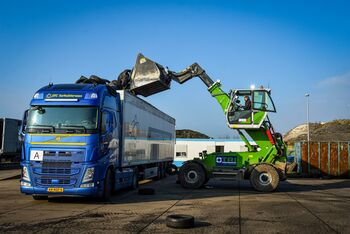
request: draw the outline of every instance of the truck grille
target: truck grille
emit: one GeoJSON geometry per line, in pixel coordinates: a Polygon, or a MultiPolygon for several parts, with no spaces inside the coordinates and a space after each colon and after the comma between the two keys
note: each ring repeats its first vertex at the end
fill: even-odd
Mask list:
{"type": "Polygon", "coordinates": [[[44,174],[69,174],[67,175],[71,174],[72,169],[71,171],[71,169],[57,168],[41,168],[41,173],[44,174]]]}
{"type": "Polygon", "coordinates": [[[34,173],[38,174],[53,175],[74,175],[79,173],[80,169],[78,168],[71,168],[71,162],[43,162],[41,166],[42,167],[35,167],[34,169],[34,173]]]}
{"type": "Polygon", "coordinates": [[[70,177],[60,178],[47,178],[43,177],[41,178],[37,178],[36,181],[38,184],[45,185],[71,185],[75,184],[76,181],[69,178],[70,177]]]}
{"type": "Polygon", "coordinates": [[[35,175],[35,180],[36,184],[44,186],[56,186],[54,185],[74,186],[77,181],[77,176],[79,175],[80,169],[79,167],[72,167],[72,162],[44,161],[35,167],[33,167],[33,171],[35,175]]]}
{"type": "Polygon", "coordinates": [[[44,161],[42,164],[42,168],[46,168],[48,169],[53,168],[70,169],[71,167],[71,162],[58,162],[44,161]]]}
{"type": "Polygon", "coordinates": [[[45,150],[43,154],[44,156],[48,157],[52,157],[56,156],[63,157],[80,156],[83,156],[84,155],[84,151],[59,151],[49,150],[45,150]]]}

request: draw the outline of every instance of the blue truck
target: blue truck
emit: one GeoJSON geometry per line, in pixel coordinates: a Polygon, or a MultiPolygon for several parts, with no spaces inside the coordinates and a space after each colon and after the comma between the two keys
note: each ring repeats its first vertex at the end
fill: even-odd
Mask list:
{"type": "Polygon", "coordinates": [[[50,196],[59,195],[93,196],[108,200],[113,191],[127,187],[137,188],[139,179],[160,178],[164,176],[166,171],[171,165],[173,160],[175,141],[175,120],[142,99],[123,90],[112,91],[107,85],[93,83],[95,84],[51,84],[42,88],[35,93],[30,103],[30,108],[25,112],[20,133],[22,140],[21,166],[22,170],[20,189],[23,194],[32,195],[34,199],[46,199],[50,196]]]}

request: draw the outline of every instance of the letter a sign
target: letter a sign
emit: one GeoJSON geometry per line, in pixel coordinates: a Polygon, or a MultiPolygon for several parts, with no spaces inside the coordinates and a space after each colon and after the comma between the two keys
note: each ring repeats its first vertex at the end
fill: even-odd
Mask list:
{"type": "Polygon", "coordinates": [[[43,151],[40,151],[32,150],[30,154],[30,160],[33,161],[43,161],[43,151]]]}

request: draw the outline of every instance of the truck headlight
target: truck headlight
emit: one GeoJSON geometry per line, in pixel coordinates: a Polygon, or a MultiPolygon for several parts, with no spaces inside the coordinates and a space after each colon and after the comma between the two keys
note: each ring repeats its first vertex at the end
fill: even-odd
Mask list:
{"type": "Polygon", "coordinates": [[[27,187],[31,187],[31,183],[23,181],[21,181],[20,185],[21,183],[21,186],[27,187]]]}
{"type": "Polygon", "coordinates": [[[88,182],[92,180],[93,180],[94,172],[94,167],[90,167],[86,169],[83,179],[82,183],[88,182]]]}
{"type": "Polygon", "coordinates": [[[23,166],[22,171],[22,180],[29,181],[30,181],[29,172],[27,167],[25,166],[23,166]]]}

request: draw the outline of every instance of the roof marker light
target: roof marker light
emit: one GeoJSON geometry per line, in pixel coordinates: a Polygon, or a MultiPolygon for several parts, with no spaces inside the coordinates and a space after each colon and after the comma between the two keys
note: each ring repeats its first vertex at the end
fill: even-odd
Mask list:
{"type": "Polygon", "coordinates": [[[91,93],[90,98],[93,99],[97,99],[98,97],[97,93],[91,93]]]}
{"type": "Polygon", "coordinates": [[[40,99],[40,93],[35,93],[33,97],[33,99],[40,99]]]}
{"type": "Polygon", "coordinates": [[[254,90],[255,89],[255,85],[253,84],[251,84],[250,87],[251,90],[254,90]]]}

